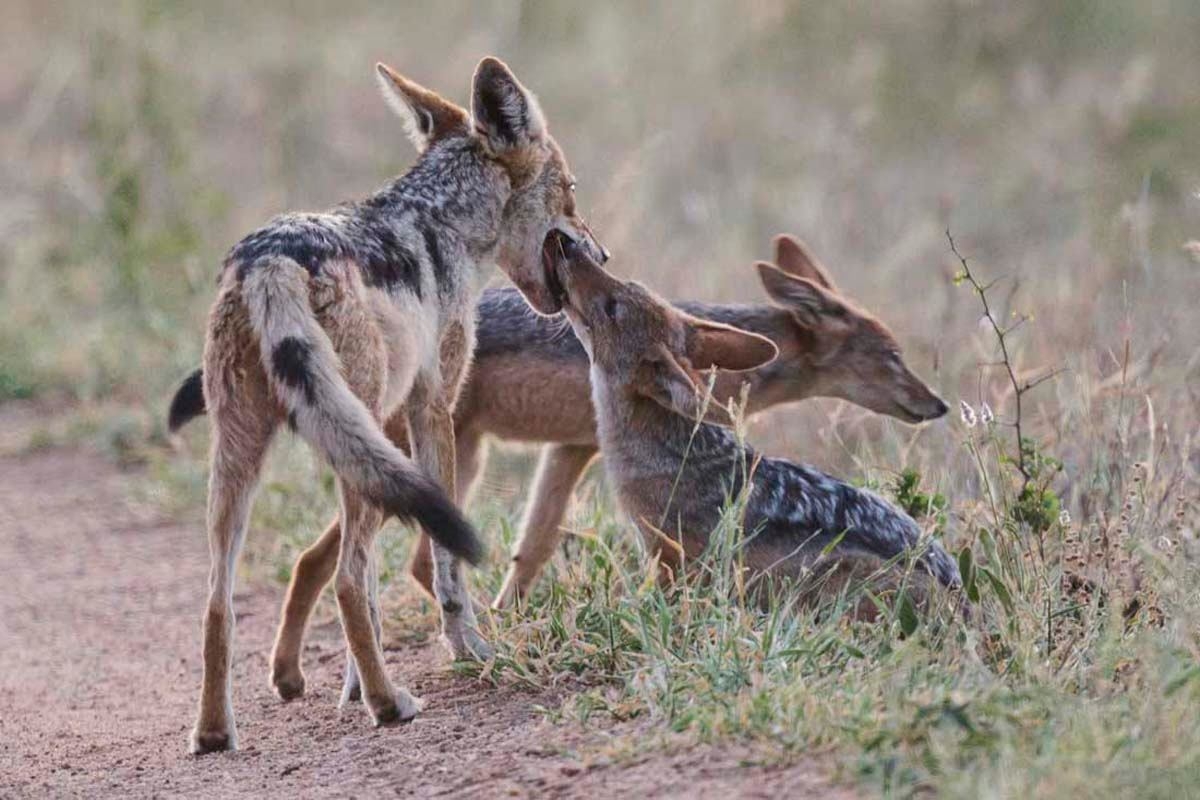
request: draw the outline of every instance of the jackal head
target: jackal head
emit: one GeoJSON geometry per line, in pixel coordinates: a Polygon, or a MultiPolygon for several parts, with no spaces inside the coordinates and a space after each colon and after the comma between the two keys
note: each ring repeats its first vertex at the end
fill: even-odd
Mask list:
{"type": "Polygon", "coordinates": [[[548,252],[550,239],[561,236],[575,243],[601,264],[609,257],[578,212],[575,195],[575,179],[560,147],[548,131],[546,121],[535,96],[519,82],[510,69],[500,60],[490,57],[482,59],[475,71],[470,112],[407,79],[385,65],[377,65],[385,97],[405,122],[410,137],[420,152],[443,137],[466,136],[476,138],[485,157],[504,168],[512,189],[505,206],[496,246],[496,260],[535,310],[551,315],[562,307],[548,252]]]}
{"type": "Polygon", "coordinates": [[[906,365],[895,337],[881,321],[842,296],[822,265],[800,241],[784,234],[775,239],[776,264],[761,262],[755,264],[768,295],[790,315],[789,335],[775,339],[781,353],[770,369],[786,397],[788,380],[793,380],[804,396],[827,396],[847,400],[874,411],[913,423],[938,418],[947,412],[947,405],[906,365]]]}
{"type": "Polygon", "coordinates": [[[652,400],[682,415],[694,417],[700,409],[705,370],[712,368],[733,371],[753,370],[770,362],[778,351],[770,339],[719,323],[698,319],[673,307],[636,282],[623,282],[603,270],[583,249],[563,237],[556,242],[556,273],[563,290],[563,309],[592,360],[593,368],[600,371],[609,385],[652,400]]]}

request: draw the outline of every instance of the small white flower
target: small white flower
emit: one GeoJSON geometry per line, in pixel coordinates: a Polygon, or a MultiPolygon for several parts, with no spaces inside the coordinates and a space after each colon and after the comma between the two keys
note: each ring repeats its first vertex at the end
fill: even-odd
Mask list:
{"type": "Polygon", "coordinates": [[[976,425],[977,421],[976,413],[969,403],[964,400],[960,400],[960,413],[962,421],[968,428],[972,428],[976,425]]]}
{"type": "Polygon", "coordinates": [[[1071,522],[1071,517],[1069,511],[1065,509],[1061,509],[1059,516],[1059,521],[1060,525],[1064,526],[1069,526],[1071,522]]]}
{"type": "Polygon", "coordinates": [[[991,408],[986,401],[982,403],[980,411],[980,419],[984,425],[989,425],[994,422],[995,418],[991,408]]]}

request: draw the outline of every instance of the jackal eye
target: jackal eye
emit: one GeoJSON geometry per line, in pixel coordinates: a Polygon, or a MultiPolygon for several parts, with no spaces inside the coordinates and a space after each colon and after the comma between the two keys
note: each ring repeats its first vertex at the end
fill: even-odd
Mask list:
{"type": "Polygon", "coordinates": [[[617,320],[619,309],[619,303],[617,299],[611,295],[605,300],[604,311],[607,317],[611,320],[617,320]]]}

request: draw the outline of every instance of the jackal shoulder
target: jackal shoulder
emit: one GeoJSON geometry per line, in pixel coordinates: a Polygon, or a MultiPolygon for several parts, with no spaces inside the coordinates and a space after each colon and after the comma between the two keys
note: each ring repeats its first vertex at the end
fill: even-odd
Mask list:
{"type": "Polygon", "coordinates": [[[435,146],[407,173],[365,199],[344,203],[324,212],[296,212],[279,215],[238,242],[227,254],[224,267],[237,269],[239,280],[265,257],[287,257],[316,277],[329,261],[350,261],[359,266],[365,286],[389,292],[405,291],[423,301],[430,292],[445,296],[454,294],[470,281],[461,273],[474,262],[473,256],[494,246],[494,236],[483,232],[493,229],[500,212],[495,183],[500,179],[485,164],[468,140],[451,140],[435,146]],[[448,175],[457,191],[448,191],[448,175]]]}

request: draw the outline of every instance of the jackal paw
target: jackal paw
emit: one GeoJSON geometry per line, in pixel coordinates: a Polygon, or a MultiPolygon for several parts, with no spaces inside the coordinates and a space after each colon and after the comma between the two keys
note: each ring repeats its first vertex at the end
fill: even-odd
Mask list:
{"type": "Polygon", "coordinates": [[[492,602],[491,608],[498,611],[517,606],[525,599],[526,589],[520,585],[516,577],[510,574],[506,579],[501,589],[492,602]]]}
{"type": "Polygon", "coordinates": [[[190,739],[190,752],[195,755],[202,755],[215,752],[230,751],[236,750],[236,732],[231,728],[227,730],[201,730],[197,728],[192,733],[190,739]]]}
{"type": "Polygon", "coordinates": [[[463,627],[455,632],[445,631],[442,636],[442,641],[455,660],[472,660],[480,662],[486,662],[494,657],[495,651],[486,639],[473,628],[463,627]]]}
{"type": "Polygon", "coordinates": [[[369,709],[375,726],[379,727],[407,723],[413,720],[423,707],[423,701],[403,689],[397,689],[390,701],[386,700],[381,703],[369,703],[369,709]]]}
{"type": "Polygon", "coordinates": [[[517,588],[516,578],[510,574],[509,577],[504,579],[504,584],[497,593],[496,600],[492,600],[492,610],[501,610],[515,606],[518,600],[521,600],[521,590],[517,588]]]}
{"type": "Polygon", "coordinates": [[[273,667],[270,683],[273,689],[280,699],[286,702],[298,698],[304,694],[306,686],[305,677],[298,667],[285,668],[280,666],[273,667]]]}

